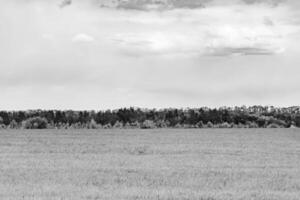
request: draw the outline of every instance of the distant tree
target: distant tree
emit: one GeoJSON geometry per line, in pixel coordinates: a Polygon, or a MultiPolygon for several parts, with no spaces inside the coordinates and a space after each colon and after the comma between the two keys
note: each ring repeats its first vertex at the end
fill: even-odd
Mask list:
{"type": "Polygon", "coordinates": [[[7,112],[9,111],[0,111],[0,124],[4,127],[10,128],[15,127],[15,122],[21,127],[20,125],[23,121],[23,127],[25,126],[25,122],[28,122],[27,127],[34,128],[40,127],[39,122],[29,123],[32,119],[31,118],[39,117],[45,119],[48,123],[47,128],[57,128],[61,129],[74,128],[90,128],[95,125],[109,127],[116,124],[122,123],[125,128],[138,128],[145,127],[149,120],[153,122],[155,127],[161,128],[168,127],[178,127],[199,128],[203,127],[208,128],[228,126],[238,128],[254,128],[258,127],[267,129],[270,124],[275,124],[287,128],[293,126],[300,127],[300,107],[277,108],[270,106],[255,106],[249,107],[243,106],[241,107],[235,107],[231,108],[227,107],[223,107],[216,109],[211,109],[206,107],[191,109],[163,109],[159,110],[153,109],[129,108],[124,108],[115,110],[97,111],[75,111],[69,110],[65,111],[57,110],[39,110],[17,111],[7,112]]]}
{"type": "Polygon", "coordinates": [[[297,115],[295,118],[294,122],[295,126],[300,127],[300,115],[297,115]]]}
{"type": "Polygon", "coordinates": [[[10,122],[9,127],[11,129],[17,129],[18,128],[18,124],[14,119],[10,122]]]}
{"type": "Polygon", "coordinates": [[[270,124],[266,127],[269,128],[281,128],[281,126],[277,124],[273,123],[270,124]]]}
{"type": "Polygon", "coordinates": [[[95,120],[93,119],[92,118],[88,125],[88,128],[91,129],[97,129],[98,127],[98,126],[95,120]]]}
{"type": "Polygon", "coordinates": [[[3,129],[7,127],[5,126],[3,118],[0,116],[0,129],[3,129]]]}
{"type": "Polygon", "coordinates": [[[195,126],[191,124],[183,124],[182,127],[186,129],[196,128],[195,127],[195,126]]]}
{"type": "Polygon", "coordinates": [[[156,126],[159,128],[164,128],[168,127],[167,123],[163,120],[159,120],[156,122],[156,126]]]}
{"type": "Polygon", "coordinates": [[[184,126],[179,123],[178,123],[173,127],[176,128],[184,128],[182,127],[184,126]]]}
{"type": "Polygon", "coordinates": [[[152,120],[146,120],[142,123],[141,128],[144,129],[152,129],[157,128],[155,124],[152,120]]]}
{"type": "Polygon", "coordinates": [[[237,128],[246,128],[247,126],[246,125],[242,123],[238,123],[237,126],[237,128]]]}
{"type": "Polygon", "coordinates": [[[139,122],[137,121],[134,122],[130,124],[132,128],[141,128],[141,126],[139,122]]]}
{"type": "Polygon", "coordinates": [[[109,123],[104,125],[103,124],[102,128],[107,129],[111,129],[112,127],[113,126],[109,123]]]}
{"type": "Polygon", "coordinates": [[[10,121],[9,113],[10,115],[10,113],[3,111],[1,111],[0,114],[0,116],[2,120],[1,119],[2,123],[0,124],[9,125],[10,121]]]}
{"type": "Polygon", "coordinates": [[[124,127],[122,122],[118,121],[114,124],[113,128],[120,129],[122,129],[124,127]]]}
{"type": "Polygon", "coordinates": [[[199,121],[196,125],[197,128],[203,128],[204,127],[204,123],[201,121],[199,121]]]}
{"type": "Polygon", "coordinates": [[[22,127],[26,129],[43,129],[47,128],[47,123],[48,123],[46,119],[45,118],[37,117],[31,117],[33,118],[26,119],[26,120],[22,122],[22,127]]]}
{"type": "Polygon", "coordinates": [[[256,122],[252,122],[248,121],[246,123],[249,129],[250,128],[259,128],[258,124],[256,122]]]}
{"type": "Polygon", "coordinates": [[[230,124],[226,122],[225,122],[221,124],[219,124],[219,128],[232,128],[230,124]]]}
{"type": "Polygon", "coordinates": [[[264,116],[260,116],[257,120],[257,123],[259,127],[264,128],[268,125],[267,124],[268,119],[264,116]]]}
{"type": "Polygon", "coordinates": [[[213,123],[209,121],[206,125],[207,128],[214,128],[214,124],[213,123]]]}
{"type": "Polygon", "coordinates": [[[131,127],[130,123],[128,121],[124,126],[125,129],[130,129],[131,127]]]}

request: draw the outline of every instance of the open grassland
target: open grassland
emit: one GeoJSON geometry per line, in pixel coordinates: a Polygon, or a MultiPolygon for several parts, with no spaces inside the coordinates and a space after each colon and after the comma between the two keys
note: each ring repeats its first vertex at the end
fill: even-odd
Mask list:
{"type": "Polygon", "coordinates": [[[232,199],[249,200],[300,200],[300,129],[294,129],[206,129],[190,130],[168,129],[164,130],[34,130],[0,131],[0,199],[38,199],[71,200],[118,199],[193,200],[228,200],[232,199]]]}

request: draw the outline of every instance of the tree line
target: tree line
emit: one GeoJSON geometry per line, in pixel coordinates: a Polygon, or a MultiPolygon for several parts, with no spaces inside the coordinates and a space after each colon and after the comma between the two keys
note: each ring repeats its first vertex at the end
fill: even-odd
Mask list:
{"type": "Polygon", "coordinates": [[[300,127],[300,107],[277,108],[272,106],[253,106],[249,107],[244,106],[240,107],[231,107],[209,108],[208,107],[179,109],[174,108],[164,109],[123,108],[114,110],[96,111],[52,110],[38,110],[16,111],[0,111],[0,128],[5,129],[17,129],[21,128],[28,129],[43,129],[47,128],[66,129],[81,129],[88,128],[92,129],[103,128],[188,128],[281,128],[300,127]]]}

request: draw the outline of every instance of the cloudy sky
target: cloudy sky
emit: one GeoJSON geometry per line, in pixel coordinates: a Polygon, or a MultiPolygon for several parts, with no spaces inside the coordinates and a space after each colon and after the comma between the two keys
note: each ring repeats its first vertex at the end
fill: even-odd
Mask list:
{"type": "Polygon", "coordinates": [[[259,104],[281,106],[300,105],[300,47],[300,2],[296,0],[214,0],[177,1],[156,5],[147,2],[142,4],[135,1],[114,6],[106,6],[109,0],[103,2],[99,0],[0,0],[0,110],[37,109],[103,109],[133,106],[152,108],[173,107],[192,107],[207,106],[211,107],[259,104]]]}

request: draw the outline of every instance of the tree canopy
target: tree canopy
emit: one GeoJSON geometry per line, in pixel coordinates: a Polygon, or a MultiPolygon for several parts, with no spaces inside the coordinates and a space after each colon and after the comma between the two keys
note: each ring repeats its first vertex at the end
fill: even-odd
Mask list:
{"type": "Polygon", "coordinates": [[[253,106],[249,107],[244,106],[240,107],[231,107],[209,108],[205,107],[197,108],[175,109],[177,108],[161,109],[123,108],[114,110],[94,111],[55,110],[38,110],[16,111],[0,111],[0,124],[2,128],[167,128],[165,127],[174,128],[271,128],[280,127],[284,128],[293,127],[300,127],[300,107],[277,108],[272,106],[253,106]]]}

